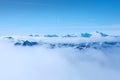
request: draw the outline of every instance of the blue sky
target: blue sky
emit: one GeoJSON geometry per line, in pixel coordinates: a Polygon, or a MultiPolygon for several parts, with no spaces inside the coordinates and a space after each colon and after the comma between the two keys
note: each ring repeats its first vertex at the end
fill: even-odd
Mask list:
{"type": "Polygon", "coordinates": [[[114,31],[112,32],[118,31],[119,33],[120,29],[120,0],[0,0],[0,27],[1,33],[7,33],[5,34],[16,33],[27,33],[25,34],[34,33],[76,33],[80,32],[99,31],[114,31]]]}

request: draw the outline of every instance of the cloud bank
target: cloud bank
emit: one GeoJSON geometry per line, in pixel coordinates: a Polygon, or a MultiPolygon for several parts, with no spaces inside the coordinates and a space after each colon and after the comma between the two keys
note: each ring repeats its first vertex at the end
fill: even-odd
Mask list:
{"type": "MultiPolygon", "coordinates": [[[[57,48],[51,49],[44,46],[25,47],[21,46],[18,47],[13,45],[12,41],[11,41],[0,39],[0,65],[1,63],[0,70],[0,80],[120,80],[120,63],[119,65],[120,59],[120,53],[119,55],[120,50],[119,47],[113,47],[106,49],[95,49],[91,48],[80,50],[69,47],[65,48],[57,48]]],[[[47,41],[53,41],[48,39],[51,39],[49,38],[43,38],[47,41]]],[[[61,39],[64,41],[65,38],[61,39]]]]}

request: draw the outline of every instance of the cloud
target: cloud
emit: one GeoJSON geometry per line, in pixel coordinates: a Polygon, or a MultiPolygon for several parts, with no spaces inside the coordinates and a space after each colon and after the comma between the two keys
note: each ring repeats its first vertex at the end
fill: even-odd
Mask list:
{"type": "Polygon", "coordinates": [[[9,42],[5,40],[0,40],[0,65],[1,63],[0,70],[0,80],[120,80],[120,75],[119,77],[120,72],[120,68],[119,64],[120,58],[119,60],[120,55],[120,53],[119,55],[120,50],[116,48],[111,49],[99,50],[91,49],[81,50],[77,50],[73,48],[65,48],[49,49],[45,47],[38,47],[40,46],[34,47],[16,47],[14,46],[9,42]]]}

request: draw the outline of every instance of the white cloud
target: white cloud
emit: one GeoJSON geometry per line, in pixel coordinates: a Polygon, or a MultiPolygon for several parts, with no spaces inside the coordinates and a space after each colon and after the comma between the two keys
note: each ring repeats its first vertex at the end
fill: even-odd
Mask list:
{"type": "Polygon", "coordinates": [[[119,60],[120,55],[119,54],[120,50],[116,48],[105,50],[98,50],[92,49],[78,50],[71,48],[62,48],[50,49],[43,47],[16,47],[11,44],[7,41],[0,40],[0,80],[120,80],[120,75],[119,77],[120,71],[120,67],[119,63],[120,59],[119,60]]]}

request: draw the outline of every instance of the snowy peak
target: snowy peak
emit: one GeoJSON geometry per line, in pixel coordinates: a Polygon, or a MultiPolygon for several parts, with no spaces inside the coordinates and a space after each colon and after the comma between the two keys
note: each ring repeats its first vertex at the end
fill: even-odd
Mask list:
{"type": "Polygon", "coordinates": [[[78,34],[70,34],[62,35],[52,34],[42,35],[44,36],[36,35],[28,35],[31,37],[47,37],[51,38],[58,37],[71,38],[80,37],[85,38],[98,37],[108,37],[110,35],[100,32],[97,31],[93,33],[88,33],[86,32],[78,34]]]}
{"type": "Polygon", "coordinates": [[[88,33],[81,33],[81,37],[89,38],[93,35],[92,34],[88,33]]]}
{"type": "Polygon", "coordinates": [[[54,34],[52,35],[44,35],[44,37],[59,37],[59,36],[54,34]]]}
{"type": "Polygon", "coordinates": [[[106,37],[110,35],[100,32],[96,31],[96,33],[97,33],[102,37],[106,37]]]}
{"type": "Polygon", "coordinates": [[[70,37],[68,38],[72,37],[70,38],[75,37],[79,37],[76,35],[72,35],[68,34],[61,37],[70,37]]]}
{"type": "Polygon", "coordinates": [[[84,43],[86,42],[82,43],[66,43],[68,42],[64,43],[61,42],[57,43],[45,42],[41,42],[31,41],[25,40],[27,41],[17,42],[13,44],[16,46],[30,46],[28,47],[37,46],[45,46],[49,48],[73,48],[81,50],[82,49],[92,48],[97,49],[107,49],[115,47],[120,48],[120,42],[116,42],[112,41],[111,42],[107,41],[101,42],[88,42],[84,43]]]}

